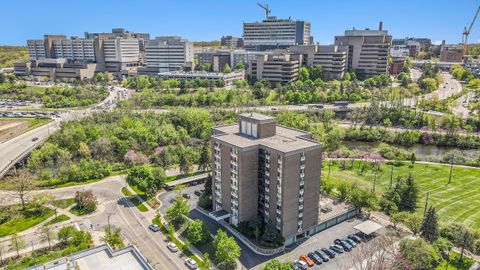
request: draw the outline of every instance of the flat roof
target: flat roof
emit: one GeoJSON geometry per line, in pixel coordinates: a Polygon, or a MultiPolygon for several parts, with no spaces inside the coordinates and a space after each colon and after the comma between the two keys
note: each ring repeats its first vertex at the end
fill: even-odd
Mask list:
{"type": "Polygon", "coordinates": [[[234,124],[230,125],[226,125],[213,128],[220,133],[211,137],[222,142],[233,145],[237,147],[244,148],[260,145],[285,153],[303,149],[321,147],[321,143],[305,137],[309,134],[302,131],[278,125],[276,127],[276,135],[268,137],[258,138],[239,133],[239,124],[234,124]]]}
{"type": "Polygon", "coordinates": [[[377,223],[370,220],[367,220],[355,226],[354,229],[358,230],[367,235],[369,235],[383,228],[383,226],[377,223]]]}
{"type": "Polygon", "coordinates": [[[188,183],[194,181],[203,179],[208,177],[208,173],[204,173],[202,174],[196,175],[184,178],[166,183],[166,184],[164,185],[174,187],[172,186],[188,183]]]}
{"type": "Polygon", "coordinates": [[[270,120],[276,120],[276,118],[271,116],[266,115],[258,113],[253,112],[251,113],[244,113],[240,114],[240,116],[252,119],[261,121],[270,120]]]}
{"type": "Polygon", "coordinates": [[[119,250],[113,251],[106,245],[102,245],[97,247],[79,252],[46,264],[34,266],[26,270],[40,269],[57,270],[66,270],[71,269],[72,263],[78,265],[79,269],[86,270],[109,270],[113,269],[120,270],[154,270],[134,246],[128,246],[119,250]],[[67,265],[67,259],[71,263],[67,265]]]}

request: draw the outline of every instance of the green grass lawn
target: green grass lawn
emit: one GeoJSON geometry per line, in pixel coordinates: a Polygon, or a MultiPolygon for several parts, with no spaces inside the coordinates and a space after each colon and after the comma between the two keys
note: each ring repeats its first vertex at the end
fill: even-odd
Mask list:
{"type": "Polygon", "coordinates": [[[148,208],[144,205],[143,204],[137,197],[133,197],[129,199],[131,200],[130,201],[142,212],[148,212],[148,208]]]}
{"type": "Polygon", "coordinates": [[[54,215],[54,210],[44,207],[38,209],[34,209],[30,207],[23,211],[20,205],[12,205],[10,206],[0,207],[0,237],[6,236],[12,234],[24,231],[40,223],[45,220],[54,215]]]}
{"type": "Polygon", "coordinates": [[[80,216],[89,214],[95,211],[96,210],[96,206],[94,210],[84,209],[86,208],[81,209],[76,206],[71,209],[68,211],[75,215],[80,216]]]}
{"type": "Polygon", "coordinates": [[[129,197],[133,195],[126,187],[122,187],[121,192],[127,197],[129,197]]]}
{"type": "Polygon", "coordinates": [[[53,219],[46,223],[46,225],[50,225],[65,221],[70,220],[70,217],[67,216],[63,214],[61,215],[60,215],[56,218],[53,219]]]}
{"type": "Polygon", "coordinates": [[[66,199],[60,199],[55,201],[55,203],[59,208],[64,209],[68,208],[69,207],[75,203],[75,199],[73,198],[68,198],[66,199]]]}
{"type": "MultiPolygon", "coordinates": [[[[419,186],[420,194],[418,205],[419,211],[423,211],[422,207],[426,197],[427,192],[430,192],[429,201],[430,205],[435,206],[438,214],[443,222],[462,222],[472,227],[476,228],[480,227],[480,196],[478,192],[480,185],[480,169],[455,167],[453,169],[452,179],[451,183],[447,185],[450,167],[439,165],[416,164],[411,168],[409,163],[402,163],[394,167],[393,172],[393,182],[395,182],[398,176],[407,177],[410,172],[413,174],[415,181],[419,186]]],[[[362,175],[359,175],[360,162],[355,162],[353,169],[348,169],[344,170],[337,164],[331,167],[330,179],[334,181],[339,181],[356,182],[359,186],[371,189],[373,185],[374,173],[371,167],[364,171],[362,175]]],[[[390,185],[390,165],[382,164],[377,177],[376,191],[381,194],[390,185]]],[[[322,178],[328,178],[328,163],[326,160],[323,165],[322,178]]],[[[346,161],[347,167],[350,167],[350,161],[346,161]]]]}

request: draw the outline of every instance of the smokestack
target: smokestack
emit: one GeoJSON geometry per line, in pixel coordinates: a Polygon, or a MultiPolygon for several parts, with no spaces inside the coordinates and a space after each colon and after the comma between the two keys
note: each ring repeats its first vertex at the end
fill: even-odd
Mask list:
{"type": "Polygon", "coordinates": [[[382,31],[383,29],[383,23],[381,20],[379,23],[379,30],[382,31]]]}

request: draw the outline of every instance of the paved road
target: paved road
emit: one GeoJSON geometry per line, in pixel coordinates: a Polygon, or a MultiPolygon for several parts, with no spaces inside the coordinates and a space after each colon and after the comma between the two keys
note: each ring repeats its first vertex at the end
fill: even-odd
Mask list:
{"type": "Polygon", "coordinates": [[[437,90],[425,95],[425,99],[430,100],[436,97],[439,99],[445,99],[453,95],[461,92],[462,88],[461,84],[448,73],[446,72],[442,72],[442,75],[444,79],[444,81],[439,87],[437,90]]]}

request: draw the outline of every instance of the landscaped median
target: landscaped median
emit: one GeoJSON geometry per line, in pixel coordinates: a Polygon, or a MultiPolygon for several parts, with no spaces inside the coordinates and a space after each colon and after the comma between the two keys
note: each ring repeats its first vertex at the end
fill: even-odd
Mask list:
{"type": "Polygon", "coordinates": [[[126,187],[122,187],[121,191],[128,200],[137,207],[138,210],[142,212],[147,212],[149,211],[147,207],[143,204],[141,200],[137,197],[139,195],[134,194],[126,187]]]}

